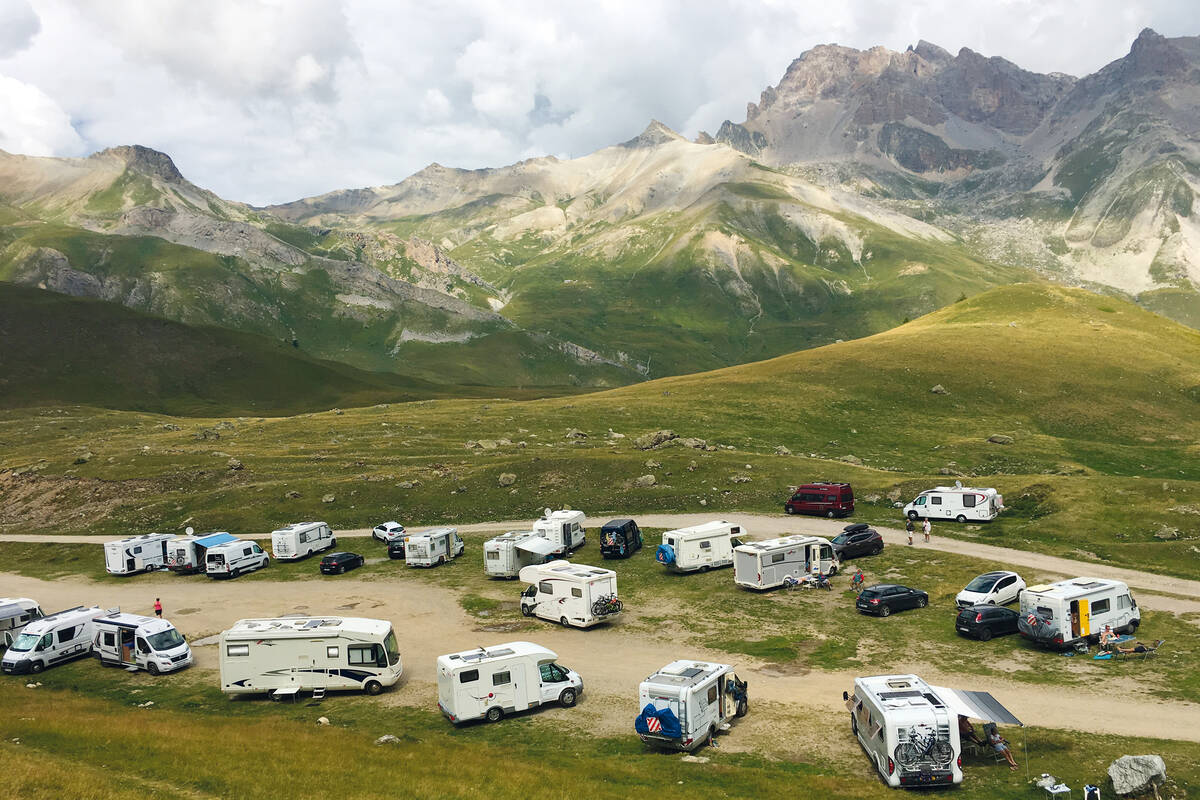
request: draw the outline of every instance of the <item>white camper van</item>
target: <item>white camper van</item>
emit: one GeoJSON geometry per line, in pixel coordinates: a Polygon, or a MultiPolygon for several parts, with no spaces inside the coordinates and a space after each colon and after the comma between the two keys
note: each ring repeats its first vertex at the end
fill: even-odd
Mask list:
{"type": "Polygon", "coordinates": [[[908,518],[914,520],[919,518],[938,519],[951,519],[961,523],[969,521],[993,521],[1003,508],[1003,497],[993,488],[979,488],[963,487],[959,481],[954,487],[938,487],[923,492],[904,507],[903,511],[908,518]]]}
{"type": "Polygon", "coordinates": [[[276,697],[294,696],[300,691],[313,691],[315,696],[323,696],[326,690],[362,689],[373,695],[396,683],[402,675],[401,659],[391,623],[383,620],[344,617],[322,618],[241,619],[220,635],[220,668],[222,691],[230,695],[245,693],[268,693],[276,697]]]}
{"type": "Polygon", "coordinates": [[[928,685],[916,675],[887,675],[855,678],[853,695],[843,695],[851,715],[851,729],[888,786],[942,786],[962,783],[958,714],[938,695],[939,689],[928,685]]]}
{"type": "Polygon", "coordinates": [[[530,585],[522,594],[520,601],[521,614],[558,622],[564,626],[591,627],[620,613],[622,604],[617,595],[616,573],[611,570],[558,560],[531,566],[520,569],[519,578],[530,585]]]}
{"type": "Polygon", "coordinates": [[[566,509],[556,511],[546,508],[543,517],[533,523],[534,532],[551,542],[554,546],[552,554],[558,556],[565,556],[586,543],[586,532],[584,528],[585,515],[582,511],[566,509]]]}
{"type": "Polygon", "coordinates": [[[742,526],[719,520],[695,526],[676,529],[663,534],[662,543],[657,549],[655,557],[658,562],[675,572],[707,571],[713,568],[733,565],[733,548],[742,544],[740,537],[745,532],[742,526]]]}
{"type": "Polygon", "coordinates": [[[548,540],[532,531],[511,531],[485,542],[483,547],[485,572],[488,576],[511,579],[517,578],[522,567],[543,563],[552,556],[554,545],[548,540]]]}
{"type": "Polygon", "coordinates": [[[809,576],[834,575],[838,569],[839,563],[828,540],[819,537],[796,535],[758,542],[751,542],[737,546],[734,550],[735,567],[734,581],[737,585],[753,589],[766,589],[783,585],[788,577],[800,580],[809,576]]]}
{"type": "Polygon", "coordinates": [[[408,567],[424,566],[437,566],[461,555],[465,549],[465,545],[456,528],[450,527],[443,527],[416,532],[405,537],[405,559],[408,567]]]}
{"type": "Polygon", "coordinates": [[[499,721],[504,715],[555,702],[565,707],[574,706],[583,690],[582,679],[577,673],[556,663],[557,655],[546,648],[527,642],[511,642],[486,649],[482,648],[440,656],[437,661],[438,707],[451,722],[457,724],[474,719],[486,719],[492,722],[499,721]]]}
{"type": "Polygon", "coordinates": [[[272,555],[278,560],[297,560],[318,552],[333,548],[337,544],[331,528],[324,522],[301,522],[290,524],[271,533],[272,555]]]}
{"type": "Polygon", "coordinates": [[[167,568],[167,543],[175,537],[171,534],[162,534],[152,533],[104,543],[105,565],[107,573],[115,575],[128,575],[140,572],[167,568]]]}
{"type": "Polygon", "coordinates": [[[244,573],[268,566],[270,562],[269,556],[254,542],[238,539],[208,548],[205,555],[206,561],[206,573],[211,578],[219,578],[223,577],[234,578],[244,573]]]}
{"type": "Polygon", "coordinates": [[[132,671],[143,669],[154,675],[181,669],[191,665],[193,661],[191,649],[182,635],[172,624],[163,619],[114,611],[95,619],[93,624],[96,631],[93,654],[105,665],[122,666],[132,671]]]}
{"type": "Polygon", "coordinates": [[[208,548],[238,540],[228,532],[215,532],[200,535],[189,533],[171,540],[167,545],[168,552],[167,565],[169,569],[179,574],[188,574],[206,571],[206,557],[208,548]]]}
{"type": "Polygon", "coordinates": [[[1125,582],[1105,579],[1081,577],[1049,584],[1027,587],[1020,595],[1020,615],[1018,619],[1018,629],[1023,636],[1042,646],[1065,648],[1089,640],[1097,640],[1106,624],[1119,633],[1135,632],[1140,623],[1140,611],[1125,582]]]}
{"type": "Polygon", "coordinates": [[[28,598],[0,598],[0,647],[7,648],[17,637],[25,626],[30,622],[41,618],[43,614],[37,602],[28,598]]]}
{"type": "Polygon", "coordinates": [[[85,608],[81,606],[47,615],[35,621],[29,622],[8,648],[0,664],[0,670],[7,674],[41,673],[45,668],[88,655],[92,647],[94,629],[93,620],[106,612],[97,606],[85,608]]]}
{"type": "Polygon", "coordinates": [[[681,660],[672,662],[645,679],[639,686],[639,703],[641,710],[633,725],[644,743],[691,751],[709,743],[718,731],[727,729],[732,718],[745,716],[748,711],[748,682],[739,680],[730,665],[696,661],[681,660]]]}

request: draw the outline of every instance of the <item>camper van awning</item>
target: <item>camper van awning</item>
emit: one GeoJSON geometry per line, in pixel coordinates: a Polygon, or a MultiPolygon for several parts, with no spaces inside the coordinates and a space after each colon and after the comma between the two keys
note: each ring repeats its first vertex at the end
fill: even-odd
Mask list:
{"type": "Polygon", "coordinates": [[[557,547],[547,539],[539,536],[533,536],[517,544],[516,548],[520,550],[543,556],[549,556],[557,547]]]}
{"type": "Polygon", "coordinates": [[[206,547],[212,547],[234,541],[238,538],[228,533],[217,533],[197,539],[194,543],[206,547]]]}
{"type": "Polygon", "coordinates": [[[990,693],[978,691],[968,691],[943,687],[931,687],[938,697],[952,710],[961,716],[999,724],[1023,726],[1023,723],[993,697],[990,693]]]}

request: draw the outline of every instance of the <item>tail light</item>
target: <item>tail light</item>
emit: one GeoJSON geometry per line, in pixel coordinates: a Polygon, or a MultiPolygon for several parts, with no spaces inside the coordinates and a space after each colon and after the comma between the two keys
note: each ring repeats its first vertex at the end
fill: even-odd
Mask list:
{"type": "Polygon", "coordinates": [[[957,757],[956,762],[957,766],[961,771],[962,765],[962,758],[961,754],[957,757]]]}
{"type": "Polygon", "coordinates": [[[976,623],[980,623],[982,620],[982,616],[981,612],[976,614],[975,621],[976,623]]]}
{"type": "Polygon", "coordinates": [[[756,582],[761,582],[761,573],[757,573],[759,574],[756,574],[756,582]]]}
{"type": "Polygon", "coordinates": [[[893,759],[889,757],[888,760],[888,772],[889,776],[894,774],[895,768],[895,763],[893,759]]]}
{"type": "Polygon", "coordinates": [[[683,741],[683,745],[687,746],[691,744],[694,740],[691,736],[683,741]]]}
{"type": "Polygon", "coordinates": [[[877,605],[880,602],[878,598],[872,598],[868,601],[873,605],[877,605]]]}

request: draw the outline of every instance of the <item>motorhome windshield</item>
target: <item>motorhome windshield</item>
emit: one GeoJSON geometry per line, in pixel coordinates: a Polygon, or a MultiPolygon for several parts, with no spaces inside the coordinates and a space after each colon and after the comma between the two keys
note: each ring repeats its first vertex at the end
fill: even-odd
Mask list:
{"type": "Polygon", "coordinates": [[[151,648],[156,651],[165,651],[173,649],[185,643],[184,637],[180,634],[178,630],[172,629],[148,636],[147,640],[151,648]]]}
{"type": "Polygon", "coordinates": [[[400,656],[396,639],[393,631],[389,631],[384,644],[387,653],[388,663],[391,667],[399,663],[400,656]]]}
{"type": "Polygon", "coordinates": [[[31,650],[37,643],[40,637],[39,635],[28,633],[21,633],[14,642],[10,645],[9,650],[13,652],[25,652],[31,650]]]}
{"type": "Polygon", "coordinates": [[[974,579],[965,587],[965,591],[982,593],[990,591],[998,579],[991,576],[979,576],[974,579]]]}

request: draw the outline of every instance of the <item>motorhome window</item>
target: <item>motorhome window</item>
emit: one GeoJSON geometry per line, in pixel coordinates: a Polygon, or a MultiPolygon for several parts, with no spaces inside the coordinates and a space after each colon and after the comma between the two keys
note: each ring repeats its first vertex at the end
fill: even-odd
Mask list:
{"type": "Polygon", "coordinates": [[[1118,609],[1127,609],[1131,607],[1131,601],[1129,595],[1122,595],[1118,597],[1118,609]]]}
{"type": "Polygon", "coordinates": [[[773,554],[771,557],[771,564],[779,563],[785,560],[785,554],[780,553],[778,554],[773,554]]]}
{"type": "Polygon", "coordinates": [[[701,549],[711,549],[711,541],[701,541],[699,545],[701,549]]]}
{"type": "Polygon", "coordinates": [[[111,647],[115,646],[115,636],[112,632],[107,632],[103,634],[103,642],[104,646],[111,647]]]}
{"type": "Polygon", "coordinates": [[[299,543],[308,543],[308,536],[307,532],[301,532],[299,535],[299,543]]]}
{"type": "Polygon", "coordinates": [[[499,551],[488,551],[486,554],[486,560],[499,560],[500,555],[499,551]]]}
{"type": "Polygon", "coordinates": [[[142,552],[142,548],[141,546],[137,546],[133,548],[133,552],[136,556],[136,554],[140,554],[142,552]]]}
{"type": "Polygon", "coordinates": [[[64,643],[74,639],[79,626],[72,626],[61,629],[57,631],[57,637],[59,644],[64,643]]]}
{"type": "Polygon", "coordinates": [[[251,546],[254,553],[261,553],[263,552],[260,547],[256,544],[251,546]]]}
{"type": "Polygon", "coordinates": [[[340,648],[337,646],[327,646],[327,658],[332,659],[337,659],[340,654],[340,648]]]}
{"type": "Polygon", "coordinates": [[[472,670],[467,670],[460,673],[460,683],[469,683],[477,681],[479,677],[479,671],[476,669],[472,670]]]}
{"type": "Polygon", "coordinates": [[[249,645],[245,644],[239,645],[227,645],[226,654],[229,657],[244,657],[249,655],[249,645]]]}
{"type": "Polygon", "coordinates": [[[248,547],[243,550],[243,555],[248,556],[252,554],[252,549],[248,547]]]}
{"type": "Polygon", "coordinates": [[[511,675],[509,671],[502,672],[498,672],[493,674],[492,678],[493,686],[501,686],[509,684],[511,681],[511,675]]]}
{"type": "Polygon", "coordinates": [[[1051,620],[1054,618],[1053,610],[1047,607],[1037,607],[1037,611],[1039,615],[1051,620]]]}
{"type": "Polygon", "coordinates": [[[1104,599],[1094,601],[1091,605],[1091,614],[1094,615],[1109,613],[1111,609],[1111,603],[1110,599],[1106,598],[1104,599]]]}
{"type": "Polygon", "coordinates": [[[148,641],[151,648],[157,651],[164,651],[173,649],[185,643],[185,640],[178,630],[172,628],[149,636],[148,641]]]}
{"type": "Polygon", "coordinates": [[[710,686],[707,693],[707,702],[711,704],[717,701],[718,695],[718,689],[715,684],[710,686]]]}
{"type": "Polygon", "coordinates": [[[353,645],[347,647],[348,653],[348,663],[351,665],[375,665],[377,660],[374,645],[353,645]]]}
{"type": "Polygon", "coordinates": [[[389,631],[384,643],[384,647],[386,652],[389,666],[394,666],[400,662],[400,655],[398,649],[398,645],[393,631],[389,631]]]}
{"type": "Polygon", "coordinates": [[[565,670],[553,663],[539,665],[539,670],[541,675],[541,679],[545,682],[560,682],[566,679],[565,670]]]}
{"type": "Polygon", "coordinates": [[[581,589],[577,587],[572,587],[571,592],[571,596],[581,598],[583,594],[581,589]]]}
{"type": "Polygon", "coordinates": [[[930,496],[930,503],[933,505],[942,505],[942,498],[939,496],[930,496]]]}
{"type": "Polygon", "coordinates": [[[919,506],[925,505],[926,501],[926,496],[920,496],[914,501],[914,505],[919,506]]]}
{"type": "Polygon", "coordinates": [[[39,637],[35,634],[27,633],[22,633],[17,638],[9,647],[9,650],[13,652],[24,652],[32,649],[38,642],[39,637]]]}
{"type": "Polygon", "coordinates": [[[966,508],[972,508],[976,506],[977,499],[976,495],[970,494],[964,494],[962,497],[962,505],[966,508]]]}
{"type": "Polygon", "coordinates": [[[145,639],[141,637],[137,637],[136,643],[137,645],[137,649],[139,653],[145,653],[149,652],[149,647],[145,639]]]}
{"type": "Polygon", "coordinates": [[[551,582],[547,581],[542,581],[538,583],[539,592],[547,594],[553,594],[553,586],[551,582]]]}

